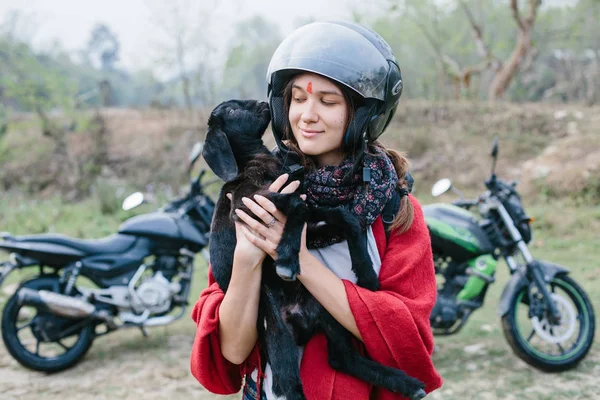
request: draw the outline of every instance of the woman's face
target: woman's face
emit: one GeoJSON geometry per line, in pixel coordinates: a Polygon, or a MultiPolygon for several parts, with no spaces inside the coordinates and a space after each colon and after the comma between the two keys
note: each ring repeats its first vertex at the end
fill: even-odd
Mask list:
{"type": "Polygon", "coordinates": [[[331,165],[339,165],[344,157],[341,148],[345,132],[348,105],[340,89],[328,79],[312,73],[305,73],[298,76],[293,83],[290,108],[289,109],[289,119],[293,134],[301,151],[308,156],[312,156],[318,166],[331,165]]]}

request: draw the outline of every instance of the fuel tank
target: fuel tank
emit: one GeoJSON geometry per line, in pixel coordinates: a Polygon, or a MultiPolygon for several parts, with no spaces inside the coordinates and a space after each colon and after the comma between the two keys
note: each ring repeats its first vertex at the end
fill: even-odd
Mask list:
{"type": "Polygon", "coordinates": [[[466,261],[480,255],[493,252],[494,248],[485,232],[480,226],[476,215],[459,207],[452,205],[439,203],[428,205],[423,207],[426,222],[429,229],[434,252],[446,256],[450,256],[453,260],[461,262],[466,261]]]}
{"type": "Polygon", "coordinates": [[[208,242],[207,236],[199,231],[199,229],[187,218],[174,213],[157,212],[137,216],[125,221],[119,228],[119,233],[126,234],[149,237],[158,240],[164,239],[170,242],[185,242],[200,247],[206,246],[208,242]]]}

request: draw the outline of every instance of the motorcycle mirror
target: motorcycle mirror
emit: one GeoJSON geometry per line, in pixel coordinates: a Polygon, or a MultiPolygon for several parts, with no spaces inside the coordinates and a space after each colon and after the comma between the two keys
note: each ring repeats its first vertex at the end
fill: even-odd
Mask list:
{"type": "Polygon", "coordinates": [[[195,143],[191,151],[189,156],[189,160],[190,164],[192,164],[199,158],[202,153],[203,149],[203,143],[200,141],[195,143]]]}
{"type": "Polygon", "coordinates": [[[498,154],[499,146],[499,141],[498,136],[495,136],[493,143],[491,154],[491,157],[496,158],[497,158],[498,154]]]}
{"type": "Polygon", "coordinates": [[[140,192],[135,192],[127,197],[123,202],[122,206],[123,210],[127,211],[132,209],[140,205],[144,202],[144,194],[140,192]]]}
{"type": "Polygon", "coordinates": [[[194,145],[191,151],[190,152],[188,159],[189,162],[188,167],[188,174],[190,173],[195,163],[201,155],[203,150],[203,144],[200,140],[194,144],[194,145]]]}
{"type": "Polygon", "coordinates": [[[432,196],[436,197],[441,195],[446,192],[452,187],[452,183],[450,179],[446,178],[437,181],[433,186],[431,192],[432,196]]]}
{"type": "Polygon", "coordinates": [[[492,159],[493,157],[492,168],[492,176],[495,176],[495,171],[497,160],[498,153],[499,149],[499,145],[498,143],[499,141],[498,136],[495,136],[494,139],[491,154],[492,159]]]}

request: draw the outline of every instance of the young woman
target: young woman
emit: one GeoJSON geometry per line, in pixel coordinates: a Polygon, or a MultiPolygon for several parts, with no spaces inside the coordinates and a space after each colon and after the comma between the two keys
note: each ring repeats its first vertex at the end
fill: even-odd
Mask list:
{"type": "MultiPolygon", "coordinates": [[[[380,291],[372,292],[356,285],[346,241],[339,236],[307,243],[305,228],[300,254],[300,281],[336,320],[354,335],[368,357],[382,364],[401,369],[424,382],[428,393],[443,383],[431,361],[433,339],[429,324],[429,314],[435,302],[436,284],[429,235],[419,203],[408,193],[410,184],[405,178],[409,162],[400,154],[377,143],[395,112],[402,90],[400,70],[386,42],[376,33],[359,25],[342,22],[317,22],[300,28],[283,41],[272,58],[268,74],[272,127],[279,149],[278,153],[292,169],[303,166],[306,201],[312,206],[346,206],[359,218],[369,245],[369,252],[380,281],[380,291]],[[387,237],[382,220],[382,210],[395,191],[400,191],[401,203],[387,237]]],[[[263,221],[257,221],[241,211],[236,211],[243,222],[236,225],[237,238],[231,282],[225,295],[209,273],[209,286],[201,294],[191,316],[198,326],[191,357],[191,371],[201,384],[213,393],[228,394],[239,392],[244,381],[244,399],[273,399],[270,365],[263,367],[257,345],[257,322],[262,262],[265,257],[277,258],[276,249],[287,219],[267,198],[256,196],[243,202],[263,221]]],[[[302,350],[299,370],[307,399],[393,399],[399,396],[332,369],[327,362],[327,346],[324,334],[314,336],[302,350]]],[[[270,190],[288,193],[299,189],[301,183],[284,174],[271,185],[270,190]]]]}

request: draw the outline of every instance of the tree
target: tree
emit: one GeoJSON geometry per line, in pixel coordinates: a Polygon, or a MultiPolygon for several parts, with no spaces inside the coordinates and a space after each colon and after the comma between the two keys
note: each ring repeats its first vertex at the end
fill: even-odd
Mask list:
{"type": "Polygon", "coordinates": [[[213,50],[208,33],[212,24],[213,16],[216,11],[216,0],[210,0],[206,2],[193,2],[189,0],[174,0],[168,3],[153,1],[148,1],[147,5],[151,9],[153,21],[164,38],[156,47],[158,52],[157,63],[167,70],[177,69],[177,79],[181,84],[181,89],[186,107],[191,110],[192,106],[192,83],[190,71],[196,69],[206,69],[207,63],[213,50]],[[190,64],[196,66],[190,69],[190,64]]]}
{"type": "Polygon", "coordinates": [[[532,41],[534,24],[541,4],[541,0],[512,0],[500,3],[492,0],[456,0],[452,1],[426,0],[378,0],[386,15],[378,15],[375,24],[394,43],[393,47],[397,54],[402,54],[401,64],[408,65],[421,80],[423,89],[430,87],[432,82],[437,82],[436,97],[445,98],[448,84],[453,88],[456,97],[475,95],[472,83],[477,82],[481,88],[486,87],[487,98],[492,101],[502,97],[520,71],[531,65],[536,54],[532,41]],[[432,51],[428,54],[423,52],[422,42],[432,51]],[[429,76],[434,73],[437,79],[426,79],[424,75],[429,76]],[[526,3],[526,11],[522,10],[526,3]],[[435,67],[435,73],[430,66],[435,67]]]}
{"type": "Polygon", "coordinates": [[[516,75],[520,67],[526,63],[527,57],[531,55],[533,50],[532,33],[538,10],[541,4],[541,0],[527,0],[527,11],[525,16],[523,17],[517,0],[510,0],[510,7],[512,15],[516,23],[518,31],[517,35],[517,39],[512,52],[508,59],[501,64],[489,88],[489,99],[492,101],[502,97],[508,86],[516,75]]]}
{"type": "Polygon", "coordinates": [[[115,33],[111,31],[107,25],[103,24],[97,24],[92,30],[87,45],[87,54],[92,60],[93,64],[98,65],[102,71],[111,71],[115,70],[115,64],[119,59],[120,43],[115,33]]]}
{"type": "Polygon", "coordinates": [[[255,16],[240,22],[236,26],[224,70],[223,89],[227,97],[256,98],[265,98],[267,91],[266,76],[269,60],[282,39],[280,30],[276,25],[259,16],[255,16]]]}

